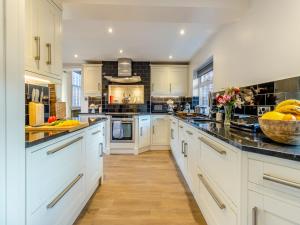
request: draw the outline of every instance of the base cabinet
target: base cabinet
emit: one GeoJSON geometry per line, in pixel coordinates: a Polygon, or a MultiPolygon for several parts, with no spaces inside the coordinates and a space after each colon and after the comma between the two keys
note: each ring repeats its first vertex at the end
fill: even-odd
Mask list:
{"type": "Polygon", "coordinates": [[[170,124],[168,115],[154,115],[156,116],[152,116],[151,127],[152,130],[151,145],[155,148],[156,145],[158,149],[164,150],[164,148],[169,149],[170,143],[170,136],[169,134],[170,130],[169,126],[170,124]]]}
{"type": "Polygon", "coordinates": [[[139,149],[144,149],[149,147],[151,143],[151,123],[150,116],[140,116],[138,122],[139,123],[138,140],[139,143],[138,144],[139,149]]]}

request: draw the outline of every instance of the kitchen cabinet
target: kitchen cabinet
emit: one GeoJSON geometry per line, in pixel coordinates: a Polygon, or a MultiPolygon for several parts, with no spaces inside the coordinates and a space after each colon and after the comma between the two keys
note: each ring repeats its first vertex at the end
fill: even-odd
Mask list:
{"type": "Polygon", "coordinates": [[[62,11],[54,2],[46,0],[25,0],[26,14],[26,19],[25,24],[26,29],[25,42],[25,70],[29,72],[58,80],[61,80],[62,70],[62,11]]]}
{"type": "Polygon", "coordinates": [[[103,122],[75,132],[74,132],[44,143],[26,149],[26,211],[27,225],[72,225],[96,189],[103,178],[103,150],[105,139],[105,123],[103,122]]]}
{"type": "Polygon", "coordinates": [[[187,94],[188,80],[188,66],[184,65],[151,65],[151,95],[154,96],[186,96],[187,94]]]}
{"type": "Polygon", "coordinates": [[[96,64],[87,64],[83,65],[83,88],[84,96],[101,96],[102,92],[102,65],[96,64]]]}
{"type": "Polygon", "coordinates": [[[141,149],[149,147],[151,143],[151,123],[150,116],[140,116],[139,119],[139,149],[141,149]]]}
{"type": "Polygon", "coordinates": [[[176,118],[172,117],[170,117],[170,147],[174,158],[177,160],[179,153],[180,155],[180,150],[178,138],[178,120],[176,118]]]}
{"type": "Polygon", "coordinates": [[[300,212],[299,204],[292,204],[284,199],[277,198],[276,196],[271,197],[267,195],[260,194],[253,191],[248,191],[248,225],[300,225],[300,216],[299,212],[300,212]]]}
{"type": "Polygon", "coordinates": [[[170,133],[169,122],[169,116],[167,115],[154,115],[152,116],[151,127],[152,131],[151,144],[152,149],[163,150],[169,150],[170,146],[170,138],[169,131],[170,133]]]}

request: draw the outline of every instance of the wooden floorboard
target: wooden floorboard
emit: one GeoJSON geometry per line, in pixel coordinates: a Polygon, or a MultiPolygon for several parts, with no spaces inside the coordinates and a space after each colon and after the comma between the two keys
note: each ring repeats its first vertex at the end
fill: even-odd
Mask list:
{"type": "Polygon", "coordinates": [[[104,160],[105,177],[103,185],[97,191],[77,221],[75,225],[206,225],[202,215],[191,193],[187,187],[180,173],[176,167],[172,157],[168,151],[150,151],[137,156],[129,155],[116,155],[106,156],[104,160]]]}

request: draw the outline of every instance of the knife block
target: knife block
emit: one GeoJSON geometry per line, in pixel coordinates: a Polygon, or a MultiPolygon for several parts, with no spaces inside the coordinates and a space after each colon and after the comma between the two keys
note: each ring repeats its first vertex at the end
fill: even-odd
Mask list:
{"type": "Polygon", "coordinates": [[[29,125],[32,126],[40,126],[44,124],[44,104],[40,103],[30,102],[29,105],[29,125]]]}

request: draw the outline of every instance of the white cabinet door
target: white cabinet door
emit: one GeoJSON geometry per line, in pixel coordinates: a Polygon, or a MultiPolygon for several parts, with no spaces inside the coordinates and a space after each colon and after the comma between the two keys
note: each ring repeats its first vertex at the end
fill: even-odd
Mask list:
{"type": "Polygon", "coordinates": [[[151,95],[154,96],[165,96],[170,95],[170,91],[169,86],[170,84],[168,76],[168,68],[166,67],[158,67],[154,66],[156,67],[151,67],[151,95]]]}
{"type": "Polygon", "coordinates": [[[188,76],[188,70],[187,66],[174,66],[170,67],[169,66],[169,71],[168,76],[170,84],[170,94],[173,96],[186,96],[187,94],[188,76]]]}
{"type": "Polygon", "coordinates": [[[53,67],[52,74],[56,75],[59,78],[61,78],[63,70],[62,61],[62,14],[61,10],[55,7],[53,7],[53,12],[55,17],[54,20],[54,28],[55,32],[54,34],[55,36],[53,46],[53,67]]]}
{"type": "Polygon", "coordinates": [[[169,138],[169,131],[170,133],[169,124],[169,116],[152,116],[152,145],[163,146],[169,146],[170,139],[169,138]]]}
{"type": "Polygon", "coordinates": [[[185,174],[184,161],[184,148],[185,138],[184,131],[184,127],[183,123],[179,122],[178,138],[179,146],[178,157],[177,162],[179,166],[179,167],[181,170],[182,174],[185,174]]]}
{"type": "Polygon", "coordinates": [[[84,92],[84,96],[101,96],[101,89],[102,91],[101,82],[102,74],[101,65],[84,65],[83,68],[83,80],[84,92]]]}
{"type": "Polygon", "coordinates": [[[283,200],[277,199],[266,195],[262,195],[252,191],[248,191],[248,225],[300,225],[300,211],[299,204],[295,205],[288,203],[283,200]]]}
{"type": "Polygon", "coordinates": [[[151,139],[151,135],[150,131],[151,129],[150,124],[151,124],[150,120],[150,116],[144,116],[140,118],[139,119],[139,148],[143,148],[149,146],[150,146],[151,139]]]}

